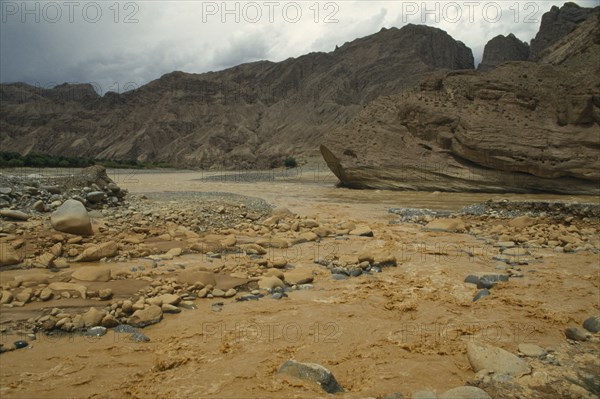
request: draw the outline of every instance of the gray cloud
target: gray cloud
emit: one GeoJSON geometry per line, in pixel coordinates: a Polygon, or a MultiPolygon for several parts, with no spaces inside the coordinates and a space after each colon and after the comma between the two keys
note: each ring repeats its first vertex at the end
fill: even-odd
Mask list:
{"type": "MultiPolygon", "coordinates": [[[[220,8],[211,14],[206,7],[221,8],[222,2],[177,2],[159,1],[119,2],[116,10],[113,2],[97,2],[101,7],[101,15],[93,22],[96,15],[90,1],[78,2],[70,22],[67,8],[62,7],[62,15],[57,19],[50,4],[65,4],[61,2],[30,2],[28,7],[38,3],[38,14],[22,14],[22,2],[0,0],[0,82],[22,81],[46,87],[66,82],[96,82],[103,92],[142,85],[174,70],[196,73],[226,68],[242,63],[264,59],[279,61],[314,51],[330,51],[347,41],[377,32],[383,27],[400,27],[408,23],[425,23],[445,30],[456,39],[462,41],[473,50],[477,63],[481,58],[485,43],[495,35],[512,33],[528,43],[538,30],[542,14],[553,5],[561,6],[563,2],[555,1],[479,2],[482,6],[474,12],[474,20],[470,22],[462,1],[452,3],[461,5],[462,18],[454,20],[447,5],[452,2],[426,2],[426,10],[445,10],[437,22],[434,15],[427,15],[421,1],[394,1],[281,2],[271,10],[258,0],[258,16],[247,2],[227,2],[227,8],[236,12],[225,15],[220,8]],[[497,21],[486,19],[481,10],[488,2],[502,6],[502,17],[497,21]],[[418,7],[417,12],[407,6],[418,7]],[[515,13],[515,3],[520,13],[515,13]],[[299,15],[296,4],[301,6],[299,15]],[[529,15],[533,21],[525,21],[529,15]]],[[[597,5],[597,1],[581,0],[578,4],[589,7],[597,5]]]]}

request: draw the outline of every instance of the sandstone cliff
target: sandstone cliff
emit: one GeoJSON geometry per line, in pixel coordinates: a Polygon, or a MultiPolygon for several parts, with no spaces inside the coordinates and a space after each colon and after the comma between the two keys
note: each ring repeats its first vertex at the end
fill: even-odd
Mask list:
{"type": "Polygon", "coordinates": [[[329,134],[323,141],[321,152],[329,166],[345,186],[360,188],[501,192],[522,192],[541,191],[563,193],[600,193],[600,13],[597,13],[545,51],[539,63],[525,62],[506,62],[490,72],[460,71],[434,74],[424,79],[419,89],[380,98],[368,106],[351,123],[329,134]]]}
{"type": "Polygon", "coordinates": [[[543,15],[539,32],[531,42],[530,47],[530,60],[536,61],[540,59],[540,54],[546,49],[550,47],[573,31],[591,15],[598,12],[600,7],[593,8],[584,8],[572,2],[567,2],[560,8],[553,6],[550,11],[543,15]]]}

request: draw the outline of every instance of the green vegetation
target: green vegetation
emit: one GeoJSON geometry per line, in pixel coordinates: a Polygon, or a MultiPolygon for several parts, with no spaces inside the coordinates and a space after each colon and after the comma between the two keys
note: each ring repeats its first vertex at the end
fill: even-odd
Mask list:
{"type": "Polygon", "coordinates": [[[108,168],[124,168],[133,169],[156,168],[171,168],[171,165],[164,163],[145,163],[132,160],[117,160],[95,159],[76,157],[55,156],[46,154],[32,154],[22,155],[16,152],[0,152],[0,167],[36,167],[34,168],[49,167],[78,168],[91,166],[96,164],[104,166],[108,168]]]}
{"type": "Polygon", "coordinates": [[[293,168],[297,167],[297,163],[296,159],[292,157],[287,157],[284,162],[284,166],[287,168],[293,168]]]}

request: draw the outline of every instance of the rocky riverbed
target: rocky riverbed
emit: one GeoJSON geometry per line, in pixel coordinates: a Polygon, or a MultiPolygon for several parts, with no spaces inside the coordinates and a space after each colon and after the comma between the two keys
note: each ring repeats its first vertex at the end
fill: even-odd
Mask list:
{"type": "Polygon", "coordinates": [[[527,199],[522,197],[461,199],[455,206],[408,208],[387,194],[333,189],[328,181],[251,181],[171,173],[138,176],[135,183],[114,181],[100,168],[79,171],[68,179],[34,175],[14,177],[5,170],[0,178],[1,207],[0,256],[1,395],[5,397],[73,396],[78,397],[317,397],[331,394],[352,398],[596,397],[600,392],[599,332],[599,205],[582,198],[527,199]]]}

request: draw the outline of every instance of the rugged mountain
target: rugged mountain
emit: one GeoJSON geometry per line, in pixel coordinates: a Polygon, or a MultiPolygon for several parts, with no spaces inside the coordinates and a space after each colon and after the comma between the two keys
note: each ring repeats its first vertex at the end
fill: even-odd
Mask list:
{"type": "Polygon", "coordinates": [[[600,7],[592,8],[585,8],[571,2],[567,2],[560,8],[553,6],[550,11],[544,14],[542,18],[540,29],[535,38],[531,40],[529,59],[535,61],[539,60],[542,52],[566,36],[573,31],[591,15],[597,13],[600,7]]]}
{"type": "Polygon", "coordinates": [[[526,61],[529,57],[529,45],[521,41],[512,34],[507,36],[499,35],[490,40],[485,46],[482,61],[478,67],[478,70],[483,71],[488,71],[494,68],[501,63],[509,61],[526,61]]]}
{"type": "Polygon", "coordinates": [[[433,74],[424,78],[419,89],[392,96],[383,96],[372,103],[347,125],[330,133],[323,141],[321,151],[328,165],[345,186],[361,188],[502,192],[524,192],[539,191],[563,193],[600,194],[600,13],[596,12],[575,30],[543,52],[539,62],[507,62],[488,72],[460,71],[433,74]]]}
{"type": "Polygon", "coordinates": [[[90,85],[61,85],[47,91],[20,83],[0,85],[0,146],[5,150],[145,161],[162,161],[180,165],[208,167],[268,167],[287,156],[312,151],[316,153],[323,134],[346,123],[368,103],[383,94],[395,93],[415,85],[424,73],[439,70],[473,69],[472,51],[439,29],[423,26],[409,25],[399,29],[383,29],[378,33],[349,42],[329,53],[313,53],[276,63],[264,61],[246,64],[222,71],[197,74],[174,72],[124,94],[109,93],[102,97],[98,96],[90,85]]]}

